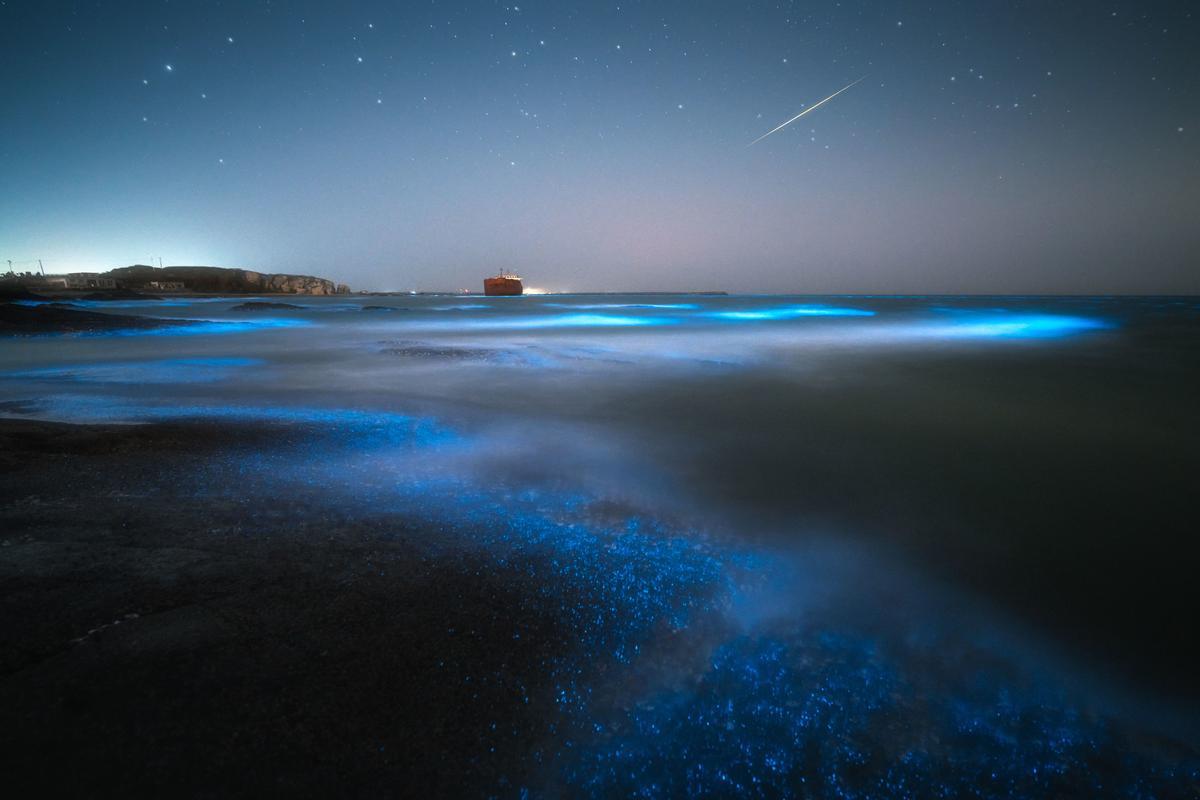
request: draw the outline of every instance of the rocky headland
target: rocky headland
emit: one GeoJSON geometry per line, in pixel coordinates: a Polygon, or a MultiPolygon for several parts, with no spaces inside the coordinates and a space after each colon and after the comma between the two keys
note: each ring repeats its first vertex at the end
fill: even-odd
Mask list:
{"type": "Polygon", "coordinates": [[[349,293],[349,287],[331,280],[314,276],[277,273],[263,273],[241,269],[201,266],[174,266],[159,268],[143,265],[135,265],[111,270],[103,275],[115,280],[120,287],[137,290],[162,290],[163,285],[180,284],[188,291],[212,293],[280,293],[314,295],[322,296],[349,293]]]}

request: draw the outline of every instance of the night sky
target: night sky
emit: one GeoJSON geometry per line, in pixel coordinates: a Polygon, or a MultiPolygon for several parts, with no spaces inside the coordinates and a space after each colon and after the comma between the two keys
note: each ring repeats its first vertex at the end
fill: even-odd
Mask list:
{"type": "Polygon", "coordinates": [[[679,3],[87,2],[0,0],[0,260],[43,260],[48,272],[109,268],[134,263],[205,264],[319,274],[365,289],[478,289],[482,276],[504,267],[520,271],[528,285],[556,290],[706,290],[785,292],[1200,292],[1200,32],[1191,2],[1003,2],[679,3]],[[864,75],[865,80],[752,147],[752,140],[864,75]]]}

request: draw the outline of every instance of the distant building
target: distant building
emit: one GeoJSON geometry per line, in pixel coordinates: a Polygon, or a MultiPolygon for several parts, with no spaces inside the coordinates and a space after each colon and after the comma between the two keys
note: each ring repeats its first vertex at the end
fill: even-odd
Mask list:
{"type": "Polygon", "coordinates": [[[174,281],[161,280],[157,281],[150,281],[146,286],[151,289],[162,291],[177,291],[185,289],[185,283],[181,281],[174,281]]]}

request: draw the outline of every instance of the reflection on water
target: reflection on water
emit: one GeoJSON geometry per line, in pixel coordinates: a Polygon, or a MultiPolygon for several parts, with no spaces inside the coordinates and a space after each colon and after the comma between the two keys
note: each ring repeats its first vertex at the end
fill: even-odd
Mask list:
{"type": "Polygon", "coordinates": [[[247,420],[303,432],[301,447],[215,460],[197,491],[236,494],[274,485],[314,487],[349,514],[389,512],[425,519],[429,554],[468,549],[557,613],[575,641],[540,667],[554,694],[546,739],[528,743],[533,791],[614,795],[1011,796],[1185,796],[1200,778],[1181,625],[1162,620],[1193,597],[1186,533],[1167,522],[1172,503],[1195,466],[1196,304],[1168,300],[699,297],[567,297],[448,301],[443,297],[298,299],[306,308],[242,322],[217,301],[146,303],[120,312],[198,320],[167,339],[151,337],[52,337],[0,343],[0,396],[34,417],[131,422],[180,418],[247,420]],[[362,305],[391,306],[403,314],[363,314],[362,305]]]}

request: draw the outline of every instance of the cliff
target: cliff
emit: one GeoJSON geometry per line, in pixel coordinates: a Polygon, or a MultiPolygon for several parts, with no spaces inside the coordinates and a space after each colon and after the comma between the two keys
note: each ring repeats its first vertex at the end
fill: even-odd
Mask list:
{"type": "Polygon", "coordinates": [[[336,284],[330,280],[313,276],[257,272],[239,269],[201,266],[174,266],[159,268],[143,265],[117,268],[105,273],[124,288],[153,290],[160,287],[151,284],[179,283],[189,291],[220,293],[282,293],[316,295],[331,295],[349,292],[348,286],[336,284]]]}

